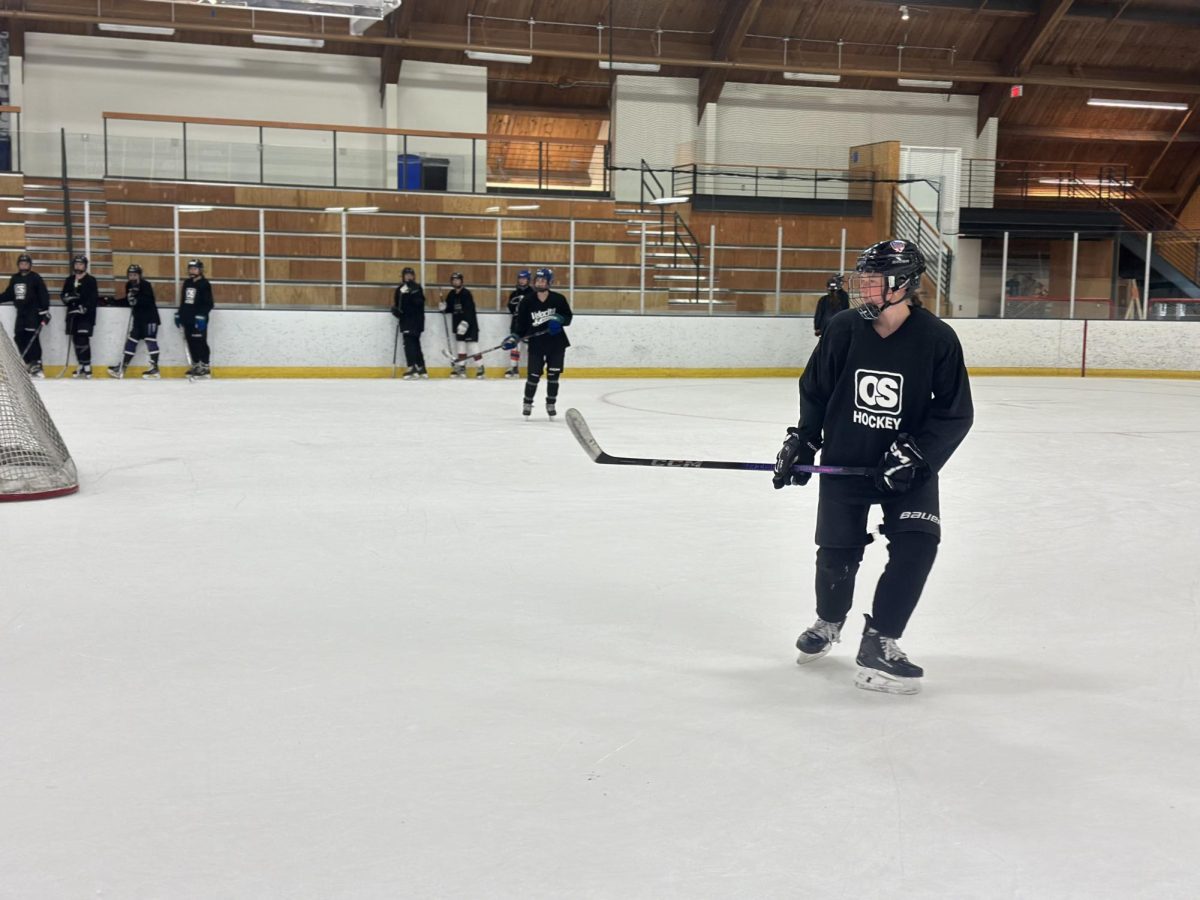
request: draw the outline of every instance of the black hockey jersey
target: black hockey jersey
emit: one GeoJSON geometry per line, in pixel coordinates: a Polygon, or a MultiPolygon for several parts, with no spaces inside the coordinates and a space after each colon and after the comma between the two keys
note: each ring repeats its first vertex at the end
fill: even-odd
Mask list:
{"type": "Polygon", "coordinates": [[[395,290],[392,313],[399,321],[402,332],[413,334],[421,334],[424,329],[425,307],[426,302],[422,287],[418,282],[402,282],[395,290]]]}
{"type": "Polygon", "coordinates": [[[99,300],[98,282],[89,272],[81,275],[70,274],[65,280],[61,293],[61,298],[67,310],[65,326],[67,333],[74,333],[78,329],[83,329],[90,333],[94,328],[99,300]]]}
{"type": "Polygon", "coordinates": [[[478,341],[479,327],[475,303],[470,290],[465,287],[459,290],[452,290],[448,292],[440,310],[451,315],[452,328],[456,339],[466,341],[478,341]],[[458,326],[463,322],[467,322],[467,328],[464,334],[458,335],[458,326]]]}
{"type": "Polygon", "coordinates": [[[532,286],[527,285],[525,286],[517,286],[511,293],[507,303],[508,310],[510,313],[510,333],[516,333],[518,312],[521,302],[526,299],[534,296],[535,292],[532,286]]]}
{"type": "Polygon", "coordinates": [[[193,324],[196,317],[207,317],[214,307],[213,293],[209,281],[203,275],[195,279],[187,278],[182,282],[180,296],[180,305],[178,309],[178,313],[184,326],[189,327],[193,324]]]}
{"type": "MultiPolygon", "coordinates": [[[[550,290],[545,301],[540,300],[535,291],[533,296],[522,301],[517,313],[517,326],[514,333],[521,337],[525,337],[536,331],[545,329],[551,317],[556,314],[561,317],[564,328],[570,324],[573,317],[573,313],[566,298],[563,294],[550,290]]],[[[543,334],[530,338],[529,342],[531,347],[538,347],[547,350],[570,347],[570,342],[564,330],[557,335],[543,334]]]]}
{"type": "Polygon", "coordinates": [[[125,298],[133,314],[135,325],[142,326],[149,324],[160,325],[161,321],[152,284],[148,280],[143,279],[137,282],[128,280],[125,289],[125,298]]]}
{"type": "Polygon", "coordinates": [[[0,296],[0,303],[13,303],[17,313],[17,322],[23,327],[35,327],[37,321],[44,315],[49,313],[50,301],[48,290],[41,276],[33,271],[28,272],[18,272],[12,275],[8,286],[0,296]]]}
{"type": "Polygon", "coordinates": [[[800,433],[806,440],[823,442],[822,464],[875,467],[898,433],[912,434],[934,472],[942,468],[969,431],[973,421],[973,403],[959,339],[951,327],[923,308],[915,307],[899,329],[884,339],[857,311],[843,311],[830,320],[800,379],[800,433]]]}

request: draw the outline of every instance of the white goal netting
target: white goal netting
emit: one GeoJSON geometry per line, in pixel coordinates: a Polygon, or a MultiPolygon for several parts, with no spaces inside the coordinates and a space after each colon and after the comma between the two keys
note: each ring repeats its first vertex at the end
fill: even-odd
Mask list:
{"type": "Polygon", "coordinates": [[[0,328],[0,501],[39,499],[72,493],[78,489],[78,479],[75,465],[63,440],[46,410],[14,343],[4,328],[0,328]]]}

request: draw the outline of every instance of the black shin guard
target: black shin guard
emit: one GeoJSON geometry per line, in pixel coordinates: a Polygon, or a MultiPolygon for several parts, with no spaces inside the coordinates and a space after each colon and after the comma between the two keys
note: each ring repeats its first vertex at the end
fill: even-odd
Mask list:
{"type": "Polygon", "coordinates": [[[524,391],[524,400],[532,402],[535,397],[540,379],[540,375],[532,373],[528,375],[524,391]]]}
{"type": "Polygon", "coordinates": [[[888,534],[889,560],[877,585],[869,625],[887,637],[900,638],[918,602],[936,557],[938,548],[938,537],[926,532],[911,531],[888,534]]]}
{"type": "Polygon", "coordinates": [[[842,548],[819,547],[817,551],[815,585],[817,604],[817,615],[825,621],[836,622],[844,621],[852,606],[856,575],[864,552],[864,547],[842,548]]]}

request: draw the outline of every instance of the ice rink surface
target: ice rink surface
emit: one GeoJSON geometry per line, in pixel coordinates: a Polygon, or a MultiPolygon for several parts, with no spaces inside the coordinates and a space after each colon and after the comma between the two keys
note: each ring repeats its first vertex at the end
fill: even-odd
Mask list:
{"type": "MultiPolygon", "coordinates": [[[[943,474],[944,543],[925,596],[901,645],[928,673],[920,696],[871,695],[852,686],[858,626],[886,554],[878,543],[866,553],[851,632],[827,659],[800,669],[792,642],[811,621],[815,485],[773,492],[768,474],[610,467],[591,464],[561,422],[519,416],[520,383],[340,381],[44,382],[39,387],[80,467],[82,493],[68,499],[0,506],[5,561],[0,602],[0,898],[862,898],[1194,898],[1200,895],[1200,677],[1200,382],[975,378],[977,426],[943,474]]],[[[797,409],[794,380],[567,381],[559,408],[578,406],[609,453],[771,461],[797,409]]]]}

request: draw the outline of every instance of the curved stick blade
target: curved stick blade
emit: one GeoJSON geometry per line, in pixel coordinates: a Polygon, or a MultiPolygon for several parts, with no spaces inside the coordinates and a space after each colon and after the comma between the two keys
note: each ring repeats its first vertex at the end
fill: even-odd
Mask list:
{"type": "Polygon", "coordinates": [[[583,449],[594,462],[598,461],[604,453],[594,438],[582,414],[576,408],[569,408],[565,414],[565,418],[569,428],[583,449]]]}

